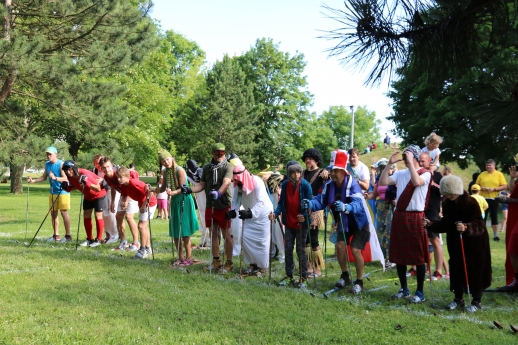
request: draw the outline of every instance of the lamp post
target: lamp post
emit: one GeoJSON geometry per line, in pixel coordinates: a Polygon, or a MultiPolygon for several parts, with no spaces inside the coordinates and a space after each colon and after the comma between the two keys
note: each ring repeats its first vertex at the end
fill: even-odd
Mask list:
{"type": "Polygon", "coordinates": [[[354,116],[354,107],[352,104],[350,107],[352,115],[351,136],[350,134],[350,142],[351,140],[350,148],[354,147],[354,125],[355,121],[354,116]]]}

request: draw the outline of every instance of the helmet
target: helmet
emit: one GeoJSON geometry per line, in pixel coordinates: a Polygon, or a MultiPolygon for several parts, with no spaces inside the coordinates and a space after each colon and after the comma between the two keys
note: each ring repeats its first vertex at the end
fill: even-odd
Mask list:
{"type": "Polygon", "coordinates": [[[74,173],[74,175],[78,175],[78,168],[76,164],[73,160],[68,160],[64,162],[62,168],[63,171],[66,171],[70,169],[73,169],[74,173]]]}
{"type": "Polygon", "coordinates": [[[388,163],[388,159],[384,158],[382,158],[377,162],[375,163],[377,164],[375,164],[377,168],[381,171],[385,168],[388,163]]]}

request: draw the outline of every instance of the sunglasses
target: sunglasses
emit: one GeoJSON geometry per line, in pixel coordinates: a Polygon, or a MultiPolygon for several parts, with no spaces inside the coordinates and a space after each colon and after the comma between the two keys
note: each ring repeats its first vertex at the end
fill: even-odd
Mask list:
{"type": "Polygon", "coordinates": [[[225,155],[226,151],[225,153],[225,150],[213,150],[213,153],[216,155],[220,156],[225,155]]]}

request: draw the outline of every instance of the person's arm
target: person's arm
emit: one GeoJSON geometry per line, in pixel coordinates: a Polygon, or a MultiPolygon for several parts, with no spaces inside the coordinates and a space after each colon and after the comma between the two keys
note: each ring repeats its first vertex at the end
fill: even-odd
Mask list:
{"type": "Polygon", "coordinates": [[[370,200],[374,200],[379,196],[378,189],[378,184],[375,184],[373,190],[369,193],[365,193],[365,195],[366,199],[370,200]]]}
{"type": "Polygon", "coordinates": [[[46,172],[46,170],[45,168],[43,174],[39,177],[35,179],[31,179],[33,178],[29,176],[27,177],[27,181],[30,185],[30,183],[36,183],[41,182],[46,180],[48,176],[46,172]]]}
{"type": "Polygon", "coordinates": [[[160,187],[158,187],[158,184],[156,189],[157,194],[159,194],[165,192],[167,188],[167,185],[165,184],[164,171],[166,170],[161,170],[160,175],[159,181],[160,185],[160,187]]]}
{"type": "Polygon", "coordinates": [[[413,156],[410,154],[405,154],[404,157],[405,164],[409,170],[412,184],[416,187],[421,186],[425,184],[425,180],[418,174],[414,166],[413,156]]]}
{"type": "Polygon", "coordinates": [[[389,176],[390,169],[390,166],[398,161],[397,156],[399,153],[399,151],[397,151],[393,153],[388,162],[380,177],[379,182],[378,180],[379,185],[384,186],[393,185],[397,183],[389,176]]]}
{"type": "Polygon", "coordinates": [[[370,182],[370,179],[367,179],[363,180],[359,180],[357,181],[360,186],[362,190],[368,190],[370,182]]]}
{"type": "Polygon", "coordinates": [[[200,183],[198,185],[194,186],[191,188],[193,194],[194,193],[198,193],[204,190],[205,188],[205,183],[204,181],[200,181],[200,183]]]}

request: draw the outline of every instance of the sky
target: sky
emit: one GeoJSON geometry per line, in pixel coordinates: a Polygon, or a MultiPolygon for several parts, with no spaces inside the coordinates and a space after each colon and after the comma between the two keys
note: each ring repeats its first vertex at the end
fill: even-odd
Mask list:
{"type": "MultiPolygon", "coordinates": [[[[382,121],[380,135],[394,128],[394,124],[385,119],[392,111],[390,106],[391,100],[384,95],[389,91],[387,79],[383,81],[380,87],[368,87],[363,84],[369,72],[342,68],[337,57],[329,57],[325,50],[334,46],[337,42],[317,37],[326,34],[321,31],[339,28],[339,23],[326,17],[327,12],[322,6],[323,2],[316,0],[264,0],[258,1],[238,0],[155,0],[151,16],[159,21],[163,30],[173,30],[184,35],[187,39],[195,41],[206,53],[206,59],[209,66],[223,58],[224,54],[231,56],[240,55],[249,50],[259,38],[271,38],[274,43],[279,43],[279,50],[287,52],[292,56],[298,52],[303,54],[307,63],[305,70],[307,77],[309,92],[313,94],[314,105],[309,109],[319,114],[333,106],[366,106],[368,110],[375,111],[378,118],[382,121]]],[[[325,4],[333,8],[344,9],[343,0],[326,0],[325,4]]]]}

